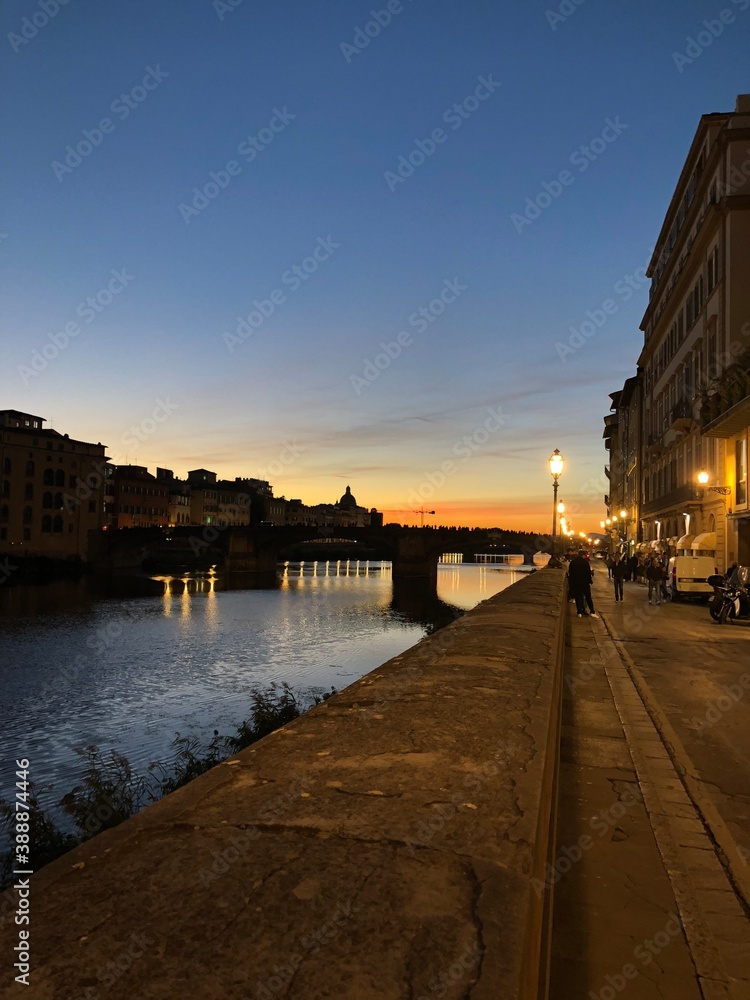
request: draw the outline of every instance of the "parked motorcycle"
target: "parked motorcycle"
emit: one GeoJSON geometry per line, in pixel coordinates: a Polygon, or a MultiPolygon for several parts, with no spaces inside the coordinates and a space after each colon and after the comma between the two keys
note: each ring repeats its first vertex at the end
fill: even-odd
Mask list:
{"type": "MultiPolygon", "coordinates": [[[[750,619],[750,593],[747,588],[739,583],[734,584],[726,584],[716,589],[722,592],[721,604],[718,610],[718,616],[715,620],[720,624],[724,624],[729,620],[750,619]]],[[[714,612],[710,607],[710,612],[714,618],[714,612]]]]}

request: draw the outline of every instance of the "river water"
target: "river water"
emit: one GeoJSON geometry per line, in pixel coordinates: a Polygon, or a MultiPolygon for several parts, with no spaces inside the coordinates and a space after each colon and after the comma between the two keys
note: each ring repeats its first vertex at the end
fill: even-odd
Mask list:
{"type": "Polygon", "coordinates": [[[297,692],[339,690],[519,578],[518,571],[482,565],[440,565],[437,600],[393,590],[390,564],[342,562],[285,566],[274,589],[222,589],[221,580],[210,576],[179,582],[162,596],[108,599],[92,593],[88,582],[1,588],[0,601],[0,797],[12,795],[16,758],[29,758],[31,775],[43,805],[59,816],[54,804],[80,780],[83,765],[74,748],[92,744],[105,751],[115,747],[142,773],[152,760],[170,760],[174,735],[209,738],[214,729],[229,735],[248,714],[252,689],[286,681],[297,692]]]}

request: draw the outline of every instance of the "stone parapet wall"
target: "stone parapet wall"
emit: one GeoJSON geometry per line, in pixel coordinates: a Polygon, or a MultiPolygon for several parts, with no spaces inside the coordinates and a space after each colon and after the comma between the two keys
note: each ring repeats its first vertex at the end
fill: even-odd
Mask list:
{"type": "MultiPolygon", "coordinates": [[[[203,1000],[294,998],[457,1000],[535,999],[544,992],[548,913],[531,880],[544,877],[554,816],[565,603],[562,571],[545,570],[529,576],[369,674],[312,711],[116,828],[100,835],[39,872],[31,881],[31,987],[16,987],[29,1000],[86,1000],[199,997],[203,1000]]],[[[4,970],[0,996],[15,995],[7,964],[19,929],[7,920],[0,934],[4,970]]]]}

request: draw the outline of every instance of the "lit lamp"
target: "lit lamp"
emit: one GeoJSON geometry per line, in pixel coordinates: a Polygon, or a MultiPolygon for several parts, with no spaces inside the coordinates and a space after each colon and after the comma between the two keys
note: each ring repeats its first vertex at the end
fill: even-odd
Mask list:
{"type": "Polygon", "coordinates": [[[556,557],[556,543],[557,525],[558,503],[557,499],[558,491],[558,480],[564,469],[564,460],[559,449],[555,449],[549,460],[549,466],[550,472],[553,478],[553,520],[552,541],[550,565],[558,568],[560,564],[556,557]]]}
{"type": "MultiPolygon", "coordinates": [[[[731,494],[731,488],[724,486],[709,486],[708,490],[713,491],[725,496],[731,494]]],[[[697,475],[697,481],[701,486],[705,487],[709,480],[709,475],[707,471],[701,470],[697,475]]]]}

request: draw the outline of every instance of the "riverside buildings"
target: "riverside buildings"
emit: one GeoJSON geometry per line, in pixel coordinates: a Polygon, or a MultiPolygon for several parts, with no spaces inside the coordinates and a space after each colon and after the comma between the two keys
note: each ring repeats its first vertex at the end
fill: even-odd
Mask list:
{"type": "Polygon", "coordinates": [[[45,426],[45,418],[14,410],[1,410],[0,415],[0,552],[11,555],[65,559],[84,555],[88,551],[88,531],[101,529],[104,524],[104,491],[107,458],[104,445],[78,441],[45,426]]]}
{"type": "Polygon", "coordinates": [[[646,274],[651,279],[650,298],[641,326],[645,338],[636,376],[612,395],[612,411],[605,419],[605,445],[610,449],[608,510],[611,516],[627,515],[618,533],[629,545],[712,554],[720,571],[735,561],[750,566],[750,507],[748,503],[748,438],[750,426],[750,95],[739,95],[734,112],[702,115],[669,206],[646,274]]]}

